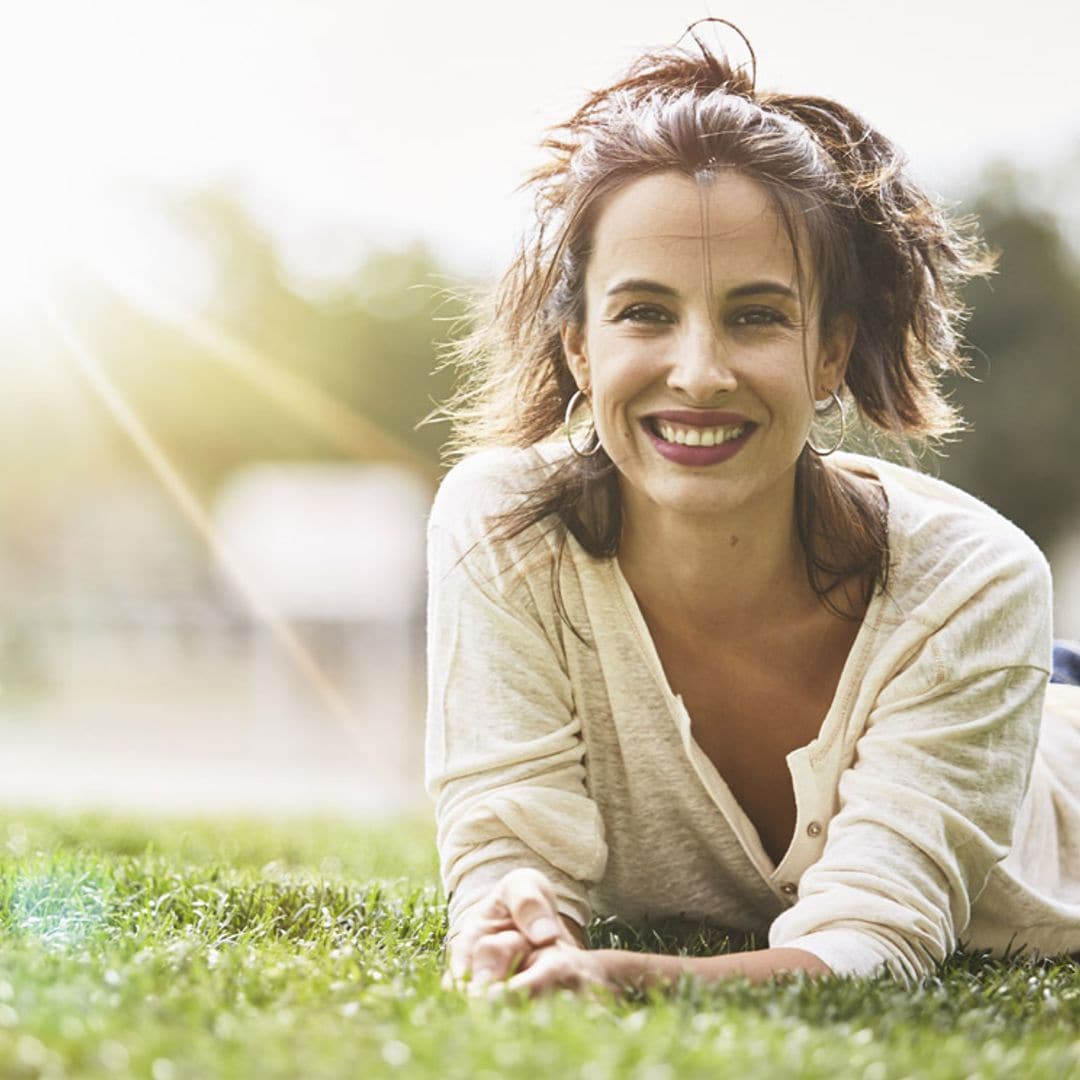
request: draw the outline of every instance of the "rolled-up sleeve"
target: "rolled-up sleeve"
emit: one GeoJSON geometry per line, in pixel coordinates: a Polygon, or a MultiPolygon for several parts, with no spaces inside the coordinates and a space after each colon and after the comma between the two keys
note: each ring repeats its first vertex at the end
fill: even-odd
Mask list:
{"type": "Polygon", "coordinates": [[[1041,557],[1011,568],[974,593],[938,627],[929,628],[920,652],[882,688],[856,746],[853,763],[839,777],[838,805],[821,858],[803,873],[796,904],[777,918],[770,929],[770,946],[801,948],[817,956],[837,974],[870,975],[885,969],[909,985],[933,971],[955,948],[993,868],[1009,851],[1017,816],[1028,787],[1040,726],[1051,649],[1049,576],[1041,557]]]}
{"type": "Polygon", "coordinates": [[[514,564],[513,553],[493,547],[476,517],[475,486],[451,475],[437,498],[429,527],[428,692],[425,783],[435,801],[441,869],[452,926],[509,870],[529,866],[543,872],[553,884],[561,911],[583,925],[588,918],[587,884],[601,878],[606,857],[601,817],[587,791],[581,726],[559,645],[537,611],[528,583],[514,564]]]}

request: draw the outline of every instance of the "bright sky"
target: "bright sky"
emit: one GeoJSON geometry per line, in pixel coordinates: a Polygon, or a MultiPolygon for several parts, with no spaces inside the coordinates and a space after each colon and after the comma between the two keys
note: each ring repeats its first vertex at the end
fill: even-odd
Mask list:
{"type": "Polygon", "coordinates": [[[668,44],[695,18],[710,13],[732,19],[748,34],[759,56],[759,84],[830,94],[868,116],[905,148],[928,184],[949,192],[993,156],[1018,157],[1035,166],[1060,159],[1080,144],[1080,67],[1075,60],[1076,14],[1054,0],[1030,0],[1007,18],[987,1],[911,0],[892,5],[844,0],[546,0],[541,4],[360,0],[32,0],[6,11],[0,41],[0,119],[6,162],[0,176],[0,222],[6,236],[54,227],[61,245],[71,228],[54,210],[86,201],[91,191],[123,201],[130,181],[183,189],[225,180],[244,194],[298,267],[346,268],[360,238],[381,242],[424,236],[452,266],[482,274],[495,272],[514,244],[525,204],[513,195],[543,127],[565,115],[587,88],[605,82],[642,46],[668,44]]]}

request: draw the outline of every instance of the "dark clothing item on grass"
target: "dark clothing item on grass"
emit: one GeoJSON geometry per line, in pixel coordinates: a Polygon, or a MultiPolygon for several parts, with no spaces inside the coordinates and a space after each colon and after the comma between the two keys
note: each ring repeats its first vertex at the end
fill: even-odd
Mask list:
{"type": "Polygon", "coordinates": [[[1053,669],[1050,682],[1080,686],[1080,643],[1063,641],[1058,641],[1054,643],[1053,656],[1053,669]]]}

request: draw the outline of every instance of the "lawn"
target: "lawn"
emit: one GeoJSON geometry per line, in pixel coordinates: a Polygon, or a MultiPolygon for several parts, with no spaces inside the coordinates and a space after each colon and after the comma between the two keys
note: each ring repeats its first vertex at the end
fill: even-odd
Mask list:
{"type": "MultiPolygon", "coordinates": [[[[160,1080],[213,1077],[521,1077],[664,1080],[688,1077],[927,1077],[1080,1077],[1080,967],[1073,963],[1001,963],[959,954],[936,979],[911,992],[888,981],[800,981],[755,987],[736,981],[708,990],[687,982],[670,994],[629,1001],[578,1000],[562,995],[535,1002],[491,1002],[440,989],[440,954],[445,927],[429,824],[425,820],[366,826],[328,821],[164,821],[1,813],[3,950],[0,954],[0,1077],[136,1077],[160,1080]]],[[[655,945],[645,933],[610,922],[592,927],[595,944],[655,945]]],[[[717,935],[667,936],[666,947],[723,947],[717,935]]]]}

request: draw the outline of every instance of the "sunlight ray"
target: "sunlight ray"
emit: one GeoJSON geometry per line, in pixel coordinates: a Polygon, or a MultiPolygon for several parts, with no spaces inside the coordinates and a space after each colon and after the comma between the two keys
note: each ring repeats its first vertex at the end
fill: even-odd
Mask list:
{"type": "Polygon", "coordinates": [[[200,314],[168,300],[134,281],[121,277],[111,269],[95,265],[94,270],[117,295],[145,314],[149,314],[181,331],[216,359],[229,365],[255,388],[342,452],[353,458],[400,462],[412,468],[428,479],[434,479],[437,471],[433,463],[404,442],[335,398],[317,385],[278,365],[257,349],[200,314]]]}
{"type": "Polygon", "coordinates": [[[113,419],[129,438],[180,512],[206,544],[213,558],[240,593],[254,614],[269,630],[295,667],[334,718],[351,737],[361,734],[361,724],[358,716],[294,630],[250,584],[240,566],[219,541],[210,518],[177,468],[109,377],[103,366],[46,297],[39,297],[38,302],[46,321],[85,381],[113,419]]]}

